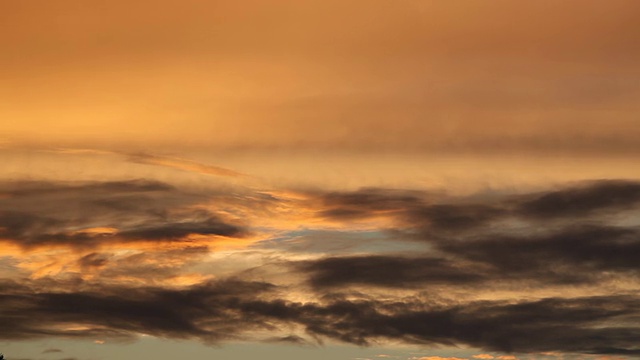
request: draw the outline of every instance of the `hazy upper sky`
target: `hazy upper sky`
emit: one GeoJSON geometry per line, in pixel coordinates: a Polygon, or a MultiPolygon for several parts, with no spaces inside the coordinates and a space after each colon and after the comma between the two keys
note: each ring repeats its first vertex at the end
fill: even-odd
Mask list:
{"type": "Polygon", "coordinates": [[[391,359],[411,360],[620,359],[640,357],[640,265],[640,45],[640,1],[532,0],[174,1],[33,1],[0,1],[0,347],[7,359],[179,359],[391,359]]]}
{"type": "Polygon", "coordinates": [[[1,62],[3,137],[8,141],[44,144],[79,144],[83,146],[174,147],[281,147],[288,148],[313,147],[358,150],[503,151],[503,149],[609,153],[638,152],[637,99],[640,92],[637,37],[640,6],[636,1],[459,1],[154,1],[40,1],[2,2],[1,62]]]}

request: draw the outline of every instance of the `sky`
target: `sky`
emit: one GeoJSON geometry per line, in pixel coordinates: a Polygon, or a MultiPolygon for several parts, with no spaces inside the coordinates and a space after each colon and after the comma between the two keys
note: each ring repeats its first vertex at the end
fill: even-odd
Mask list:
{"type": "Polygon", "coordinates": [[[365,0],[222,0],[0,1],[0,350],[7,360],[205,359],[468,360],[626,360],[640,357],[640,49],[640,2],[633,0],[365,0]]]}

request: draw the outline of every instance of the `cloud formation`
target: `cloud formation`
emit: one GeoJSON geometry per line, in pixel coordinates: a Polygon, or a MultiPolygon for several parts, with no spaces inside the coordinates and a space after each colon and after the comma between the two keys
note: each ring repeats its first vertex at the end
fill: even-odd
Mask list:
{"type": "Polygon", "coordinates": [[[319,215],[343,223],[364,218],[387,218],[382,231],[389,232],[388,237],[425,242],[431,247],[427,254],[371,255],[332,257],[300,263],[297,268],[310,273],[310,285],[324,287],[364,284],[388,287],[425,286],[445,283],[453,285],[484,284],[509,281],[531,281],[546,284],[577,284],[596,283],[610,276],[635,276],[640,269],[637,259],[640,252],[640,223],[616,224],[617,219],[626,217],[631,218],[640,210],[638,199],[639,183],[630,181],[598,181],[540,193],[465,198],[438,197],[427,193],[414,193],[410,196],[393,192],[374,189],[342,194],[328,194],[321,197],[319,215]]]}
{"type": "Polygon", "coordinates": [[[518,218],[525,221],[561,220],[571,218],[587,218],[591,215],[602,216],[633,209],[640,201],[640,183],[626,180],[599,180],[580,183],[557,190],[524,194],[485,197],[481,199],[450,198],[436,193],[379,189],[364,189],[353,192],[318,194],[321,209],[321,215],[331,219],[347,221],[353,219],[381,216],[390,216],[406,220],[409,226],[417,227],[421,225],[436,230],[451,230],[460,231],[491,224],[493,222],[511,218],[518,218]]]}
{"type": "Polygon", "coordinates": [[[180,290],[145,287],[135,289],[119,288],[103,288],[85,291],[60,293],[42,291],[34,292],[19,286],[2,285],[2,305],[1,319],[7,330],[1,337],[13,340],[44,336],[129,338],[141,334],[175,338],[196,338],[210,343],[237,338],[249,332],[259,330],[278,331],[293,326],[302,326],[308,335],[363,345],[382,339],[392,339],[427,345],[447,345],[462,344],[500,352],[531,352],[556,351],[607,354],[638,355],[640,351],[637,342],[640,330],[635,322],[629,320],[640,316],[638,296],[611,296],[564,299],[554,298],[519,302],[489,301],[434,306],[414,300],[396,301],[355,301],[331,299],[321,303],[300,303],[279,299],[274,284],[227,280],[201,284],[180,290]]]}
{"type": "Polygon", "coordinates": [[[0,285],[0,321],[12,329],[1,336],[11,340],[49,337],[134,339],[141,334],[180,339],[195,339],[208,343],[251,339],[279,343],[307,344],[334,341],[363,345],[392,341],[430,346],[465,346],[499,353],[530,353],[549,352],[638,356],[637,339],[639,335],[638,258],[640,251],[640,225],[632,221],[638,209],[637,183],[629,181],[599,181],[541,192],[452,196],[443,193],[401,190],[367,189],[351,192],[246,193],[230,196],[212,191],[191,192],[162,183],[137,180],[126,182],[80,183],[7,182],[0,201],[3,241],[28,251],[29,257],[14,252],[8,256],[17,264],[6,267],[12,277],[0,285]],[[344,234],[340,241],[354,241],[375,234],[386,250],[327,255],[285,245],[298,237],[317,242],[344,234]],[[265,243],[233,253],[217,254],[212,246],[222,237],[236,242],[252,233],[262,234],[265,243]],[[419,244],[410,251],[390,250],[394,242],[419,244]],[[264,215],[272,218],[267,222],[251,223],[264,215]],[[197,240],[212,235],[214,242],[197,240]],[[231,214],[252,214],[241,219],[231,214]]]}
{"type": "Polygon", "coordinates": [[[120,182],[67,183],[39,182],[15,182],[3,184],[3,196],[0,200],[0,236],[6,241],[14,242],[23,247],[34,247],[48,245],[62,245],[76,247],[93,247],[101,243],[147,241],[181,241],[192,235],[231,237],[243,237],[245,230],[241,225],[230,223],[210,211],[196,207],[209,201],[214,195],[183,192],[167,184],[143,180],[120,182]]]}
{"type": "Polygon", "coordinates": [[[373,255],[364,256],[338,257],[332,257],[298,263],[294,267],[310,274],[309,281],[314,287],[325,288],[354,285],[370,285],[403,288],[421,287],[430,284],[456,284],[461,285],[477,283],[486,280],[485,275],[470,267],[465,268],[462,263],[458,263],[441,258],[433,257],[417,257],[373,255]]]}

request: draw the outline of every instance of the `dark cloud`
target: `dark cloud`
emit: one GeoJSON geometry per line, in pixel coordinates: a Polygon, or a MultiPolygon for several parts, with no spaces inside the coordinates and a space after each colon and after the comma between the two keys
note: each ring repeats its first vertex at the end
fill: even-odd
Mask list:
{"type": "Polygon", "coordinates": [[[311,345],[308,341],[301,337],[296,335],[287,335],[289,336],[276,337],[268,339],[265,341],[272,343],[282,343],[286,344],[305,345],[311,345]]]}
{"type": "Polygon", "coordinates": [[[314,332],[345,341],[363,344],[380,337],[397,339],[412,343],[450,345],[465,344],[491,351],[518,352],[556,351],[590,353],[640,353],[636,340],[640,329],[633,325],[621,325],[597,326],[624,316],[637,316],[638,304],[636,297],[604,297],[606,298],[550,299],[512,304],[497,302],[485,302],[437,308],[426,308],[419,304],[402,303],[384,304],[365,302],[360,303],[346,302],[336,303],[314,311],[321,313],[329,312],[330,321],[310,321],[309,326],[314,332]]]}
{"type": "Polygon", "coordinates": [[[417,288],[435,285],[465,286],[478,285],[493,286],[515,282],[530,284],[596,284],[612,274],[631,275],[640,273],[640,233],[637,229],[602,226],[577,226],[543,234],[512,236],[499,235],[493,236],[488,235],[477,239],[441,239],[434,242],[435,248],[426,255],[367,255],[332,257],[293,263],[294,268],[307,274],[309,284],[317,288],[336,288],[354,285],[362,285],[401,288],[417,288]]]}
{"type": "Polygon", "coordinates": [[[506,210],[494,206],[479,204],[436,204],[438,205],[426,206],[409,210],[407,215],[409,223],[414,223],[419,226],[435,230],[451,230],[462,231],[476,228],[480,226],[485,225],[508,214],[506,210]]]}
{"type": "Polygon", "coordinates": [[[266,325],[261,323],[261,319],[251,319],[236,310],[243,299],[257,299],[259,295],[271,289],[270,284],[229,280],[212,283],[207,283],[184,290],[174,290],[159,288],[100,288],[92,291],[78,292],[33,292],[26,288],[15,291],[8,291],[4,288],[0,288],[1,318],[4,330],[1,336],[5,339],[12,340],[51,336],[74,337],[111,337],[127,339],[142,333],[171,338],[198,338],[208,341],[214,341],[231,338],[241,332],[266,325]],[[82,330],[64,329],[66,323],[76,329],[80,325],[82,330]]]}
{"type": "Polygon", "coordinates": [[[370,217],[380,213],[385,214],[393,213],[417,206],[423,203],[425,194],[418,191],[411,191],[371,188],[367,188],[352,192],[336,192],[319,195],[319,200],[321,207],[320,216],[336,219],[346,220],[370,217]]]}
{"type": "MultiPolygon", "coordinates": [[[[582,353],[639,355],[638,339],[640,332],[636,319],[640,318],[640,299],[633,295],[602,296],[565,299],[551,298],[532,301],[489,301],[432,305],[417,298],[401,299],[396,301],[328,299],[324,302],[300,303],[279,299],[279,288],[267,283],[228,280],[201,284],[186,289],[136,288],[103,288],[78,292],[59,292],[35,291],[24,288],[0,288],[0,319],[3,325],[2,338],[12,340],[54,336],[73,337],[129,338],[141,333],[168,338],[193,338],[208,342],[242,338],[247,331],[267,330],[271,333],[290,329],[292,325],[302,326],[309,336],[332,339],[362,345],[385,339],[428,345],[468,345],[489,351],[512,352],[531,352],[554,351],[582,353]],[[67,324],[75,328],[64,329],[67,324]]],[[[298,335],[282,336],[283,341],[299,342],[298,335]]]]}
{"type": "Polygon", "coordinates": [[[481,282],[486,278],[475,269],[466,268],[460,264],[440,258],[430,257],[419,258],[415,257],[372,255],[366,256],[334,257],[296,263],[295,267],[309,274],[309,281],[312,286],[320,288],[326,288],[351,285],[370,285],[401,288],[411,288],[428,284],[468,284],[481,282]]]}
{"type": "Polygon", "coordinates": [[[549,299],[511,304],[496,302],[485,302],[435,309],[414,309],[405,304],[394,305],[379,312],[355,312],[330,326],[324,331],[366,341],[367,337],[378,336],[398,338],[411,342],[445,344],[463,343],[490,351],[517,352],[560,351],[566,352],[636,354],[640,353],[636,340],[640,330],[636,325],[616,325],[615,321],[626,316],[637,316],[639,308],[637,297],[598,297],[571,299],[549,299]],[[345,328],[359,330],[342,333],[345,328]],[[352,327],[346,327],[343,322],[349,322],[352,327]]]}
{"type": "Polygon", "coordinates": [[[244,231],[238,226],[229,224],[209,214],[205,214],[201,213],[205,219],[192,221],[172,222],[151,227],[144,227],[122,232],[117,235],[123,238],[135,240],[168,240],[179,239],[192,234],[203,235],[215,235],[229,237],[241,237],[244,231]]]}
{"type": "Polygon", "coordinates": [[[353,192],[331,193],[320,195],[320,216],[339,221],[347,221],[382,216],[391,217],[406,223],[410,226],[438,230],[468,230],[486,224],[491,221],[508,215],[506,207],[498,204],[479,204],[452,198],[438,194],[421,191],[398,190],[370,188],[353,192]]]}
{"type": "Polygon", "coordinates": [[[211,235],[229,237],[243,237],[247,231],[242,225],[230,223],[211,212],[194,208],[198,205],[216,198],[217,194],[184,192],[166,184],[142,180],[123,182],[67,183],[17,182],[5,183],[4,197],[0,198],[0,230],[3,238],[25,246],[34,246],[50,244],[60,244],[82,247],[110,241],[176,241],[192,235],[211,235]],[[91,231],[95,227],[103,230],[91,231]]]}
{"type": "Polygon", "coordinates": [[[563,220],[579,217],[583,218],[600,214],[604,211],[617,212],[631,209],[640,203],[640,183],[626,180],[601,180],[578,185],[554,191],[517,195],[499,195],[463,198],[443,196],[425,192],[377,189],[364,189],[354,192],[319,194],[319,216],[336,220],[345,221],[376,216],[387,216],[396,219],[399,223],[408,227],[434,231],[459,231],[473,230],[506,219],[517,219],[530,222],[536,221],[563,220]]]}
{"type": "Polygon", "coordinates": [[[452,201],[458,200],[441,196],[437,197],[429,193],[416,191],[406,192],[395,190],[373,189],[363,189],[352,193],[332,193],[320,196],[320,207],[319,216],[336,221],[345,222],[376,217],[387,217],[395,220],[398,226],[417,229],[421,231],[464,231],[476,228],[508,215],[506,209],[493,205],[460,202],[444,203],[435,202],[452,201]]]}
{"type": "Polygon", "coordinates": [[[478,261],[499,269],[502,273],[517,276],[528,274],[533,277],[538,276],[547,281],[555,277],[557,280],[576,281],[584,280],[599,276],[603,272],[619,271],[624,272],[631,271],[635,272],[640,271],[640,231],[634,228],[629,228],[589,225],[591,226],[575,226],[544,234],[513,236],[490,236],[477,240],[440,242],[438,247],[446,252],[470,260],[478,261]]]}
{"type": "MultiPolygon", "coordinates": [[[[631,222],[616,221],[610,214],[636,209],[636,182],[602,181],[543,193],[512,195],[481,195],[459,198],[422,192],[367,189],[351,193],[320,194],[309,200],[320,217],[344,222],[381,216],[389,218],[384,241],[396,234],[421,240],[414,252],[374,255],[369,253],[290,262],[281,259],[287,266],[277,274],[301,275],[312,293],[307,302],[294,302],[296,288],[282,287],[266,282],[272,274],[258,266],[242,276],[255,276],[262,281],[218,280],[187,287],[167,287],[161,280],[179,275],[210,249],[206,246],[187,246],[156,251],[119,254],[105,250],[84,251],[73,260],[82,271],[93,275],[93,280],[44,278],[38,281],[0,282],[0,322],[5,330],[0,337],[10,340],[50,337],[75,337],[133,339],[138,334],[213,342],[242,339],[264,331],[265,341],[303,344],[329,338],[362,346],[385,340],[434,346],[470,346],[490,351],[531,353],[549,351],[577,353],[640,355],[639,339],[640,299],[631,289],[621,295],[599,286],[612,277],[637,285],[640,254],[640,229],[631,222]],[[554,297],[536,300],[532,297],[490,301],[471,301],[476,290],[490,291],[502,288],[557,290],[554,297]],[[577,297],[577,285],[598,286],[601,296],[577,297]],[[407,290],[378,299],[361,288],[407,290]],[[133,278],[150,280],[143,287],[108,279],[133,278]],[[470,296],[455,296],[466,291],[470,296]],[[305,329],[301,334],[291,329],[305,329]]],[[[213,212],[200,210],[197,205],[217,198],[184,193],[176,188],[143,182],[112,184],[24,184],[8,188],[0,202],[0,226],[3,237],[22,245],[54,244],[98,244],[104,241],[182,241],[194,234],[239,237],[249,231],[213,212]],[[97,232],[78,231],[90,227],[108,228],[97,232]]]]}
{"type": "Polygon", "coordinates": [[[640,183],[631,181],[610,180],[608,181],[599,181],[584,185],[540,194],[520,204],[519,209],[522,216],[529,217],[550,218],[572,216],[583,216],[600,210],[621,210],[640,203],[640,183]]]}
{"type": "Polygon", "coordinates": [[[41,353],[59,353],[64,352],[60,349],[56,348],[50,348],[45,350],[41,353]]]}
{"type": "Polygon", "coordinates": [[[467,286],[474,285],[492,286],[519,283],[523,286],[531,286],[596,284],[614,277],[634,277],[640,270],[640,229],[631,224],[623,226],[607,215],[632,210],[640,199],[640,182],[611,180],[591,182],[548,192],[519,195],[486,195],[463,198],[430,196],[426,193],[414,192],[409,196],[402,192],[367,189],[351,193],[332,193],[322,197],[321,205],[332,209],[322,211],[320,215],[348,223],[351,219],[383,215],[395,222],[395,229],[380,229],[388,232],[387,236],[402,239],[417,239],[429,245],[428,253],[413,252],[409,255],[368,255],[333,257],[296,263],[295,267],[309,276],[308,283],[316,288],[342,288],[352,285],[362,285],[404,288],[427,287],[431,285],[467,286]]]}
{"type": "Polygon", "coordinates": [[[95,253],[91,253],[81,257],[78,261],[79,264],[83,269],[86,268],[101,267],[106,265],[109,261],[108,257],[107,257],[102,254],[95,253]]]}

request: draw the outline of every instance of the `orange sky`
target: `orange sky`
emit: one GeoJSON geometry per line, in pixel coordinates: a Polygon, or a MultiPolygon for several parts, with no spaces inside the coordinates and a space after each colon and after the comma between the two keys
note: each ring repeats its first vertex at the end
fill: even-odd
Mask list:
{"type": "Polygon", "coordinates": [[[637,153],[640,134],[637,124],[640,67],[636,43],[638,2],[631,1],[545,1],[525,2],[503,1],[402,1],[274,1],[180,1],[131,2],[118,0],[98,4],[81,1],[4,2],[1,6],[0,105],[0,135],[5,142],[105,147],[206,148],[342,148],[352,151],[490,151],[561,151],[567,153],[637,153]]]}

